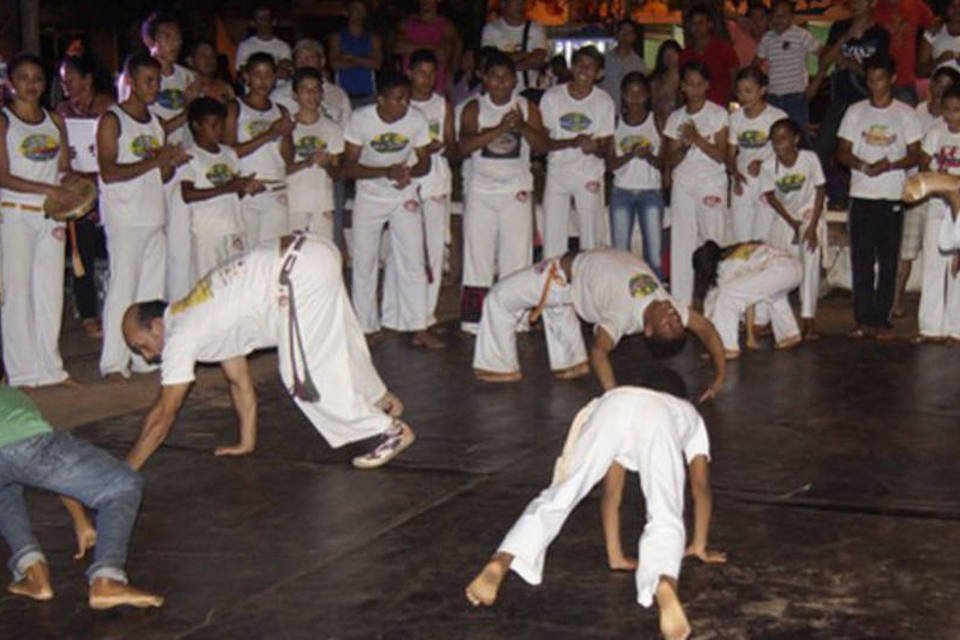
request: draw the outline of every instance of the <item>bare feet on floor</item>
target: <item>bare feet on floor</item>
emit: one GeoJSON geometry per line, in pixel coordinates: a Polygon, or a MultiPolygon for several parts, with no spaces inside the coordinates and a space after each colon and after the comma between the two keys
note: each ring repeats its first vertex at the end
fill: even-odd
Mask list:
{"type": "Polygon", "coordinates": [[[484,568],[467,587],[465,591],[466,598],[474,606],[492,606],[496,600],[499,589],[508,571],[512,556],[498,551],[491,559],[484,568]]]}
{"type": "Polygon", "coordinates": [[[81,388],[84,386],[74,379],[69,377],[64,380],[58,383],[54,386],[66,388],[81,388]]]}
{"type": "Polygon", "coordinates": [[[590,371],[590,367],[588,363],[584,362],[567,368],[553,372],[556,379],[565,380],[575,379],[589,375],[590,371]]]}
{"type": "Polygon", "coordinates": [[[775,344],[774,348],[778,350],[787,350],[792,349],[798,346],[802,343],[803,339],[801,335],[797,334],[783,339],[775,344]]]}
{"type": "Polygon", "coordinates": [[[372,347],[383,342],[387,339],[387,333],[382,330],[369,333],[365,334],[365,338],[368,346],[368,348],[372,347]]]}
{"type": "Polygon", "coordinates": [[[741,354],[741,351],[731,350],[725,350],[724,355],[726,360],[735,360],[739,358],[741,354]]]}
{"type": "Polygon", "coordinates": [[[375,406],[392,417],[398,417],[403,414],[404,405],[397,396],[388,391],[387,391],[381,399],[377,402],[375,406]]]}
{"type": "Polygon", "coordinates": [[[103,337],[102,329],[100,321],[94,318],[87,318],[82,321],[82,326],[86,336],[91,339],[99,339],[103,337]]]}
{"type": "Polygon", "coordinates": [[[424,330],[414,333],[412,340],[413,346],[424,348],[430,350],[440,350],[446,347],[445,343],[428,331],[424,330]]]}
{"type": "Polygon", "coordinates": [[[498,383],[516,382],[522,379],[522,375],[520,371],[512,372],[495,372],[478,369],[474,369],[474,373],[476,378],[485,382],[498,383]]]}
{"type": "Polygon", "coordinates": [[[23,596],[40,601],[47,601],[52,599],[54,594],[49,579],[49,570],[48,566],[45,562],[39,561],[28,567],[24,573],[25,577],[19,581],[11,583],[8,587],[8,590],[11,594],[23,596]]]}
{"type": "Polygon", "coordinates": [[[661,633],[666,640],[686,640],[690,635],[691,629],[681,603],[677,594],[675,581],[662,577],[655,593],[659,611],[659,621],[661,633]]]}
{"type": "Polygon", "coordinates": [[[127,379],[123,375],[117,372],[116,372],[105,375],[105,381],[112,384],[127,384],[127,379]]]}
{"type": "Polygon", "coordinates": [[[95,578],[89,587],[89,606],[93,609],[102,610],[124,605],[141,608],[156,607],[162,607],[164,600],[162,596],[138,589],[126,584],[106,578],[95,578]]]}
{"type": "Polygon", "coordinates": [[[618,558],[612,558],[608,557],[608,566],[611,571],[635,571],[638,567],[638,560],[635,558],[622,556],[618,558]]]}
{"type": "Polygon", "coordinates": [[[241,456],[253,453],[255,445],[241,443],[234,445],[217,447],[214,452],[214,456],[241,456]]]}
{"type": "Polygon", "coordinates": [[[882,341],[887,342],[895,340],[896,336],[892,328],[886,327],[882,327],[876,331],[875,337],[877,341],[882,341]]]}

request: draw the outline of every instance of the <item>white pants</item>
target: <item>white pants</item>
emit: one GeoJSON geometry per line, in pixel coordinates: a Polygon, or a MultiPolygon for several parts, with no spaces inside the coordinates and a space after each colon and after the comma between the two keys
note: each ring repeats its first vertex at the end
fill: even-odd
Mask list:
{"type": "MultiPolygon", "coordinates": [[[[803,239],[812,219],[813,209],[803,211],[798,243],[795,240],[794,230],[774,212],[777,217],[773,222],[767,235],[759,238],[766,241],[769,245],[792,253],[801,261],[803,273],[799,294],[801,305],[801,318],[808,319],[815,318],[818,304],[821,274],[821,257],[827,242],[826,219],[822,215],[817,228],[818,247],[811,252],[803,239]]],[[[758,306],[757,325],[767,325],[767,308],[758,306]]]]}
{"type": "Polygon", "coordinates": [[[576,174],[567,174],[548,169],[543,199],[544,219],[544,255],[551,256],[564,254],[568,249],[569,218],[572,198],[578,217],[580,249],[585,250],[609,245],[609,227],[606,213],[604,209],[603,177],[586,179],[576,174]]]}
{"type": "Polygon", "coordinates": [[[326,239],[333,241],[334,229],[334,211],[297,211],[291,210],[289,213],[289,232],[307,230],[312,234],[317,235],[326,239]]]}
{"type": "Polygon", "coordinates": [[[274,239],[286,234],[289,228],[289,217],[286,192],[281,191],[268,191],[252,196],[247,196],[241,199],[241,212],[244,224],[245,240],[245,246],[253,247],[263,241],[274,239]]]}
{"type": "Polygon", "coordinates": [[[686,308],[692,302],[694,278],[692,259],[694,251],[707,240],[713,240],[719,244],[723,244],[725,223],[725,206],[727,190],[726,182],[699,184],[681,183],[674,181],[671,193],[671,229],[670,282],[671,296],[686,308]]]}
{"type": "Polygon", "coordinates": [[[208,233],[192,231],[191,236],[192,257],[193,269],[192,279],[194,283],[215,268],[244,252],[245,248],[243,235],[239,233],[208,233]]]}
{"type": "Polygon", "coordinates": [[[790,256],[770,260],[760,269],[721,283],[709,293],[705,306],[707,316],[715,326],[726,350],[739,352],[739,320],[749,306],[766,306],[769,311],[774,339],[778,342],[799,334],[799,329],[788,299],[788,294],[800,284],[802,277],[802,267],[800,261],[790,256]]]}
{"type": "Polygon", "coordinates": [[[132,358],[134,372],[146,372],[155,368],[146,364],[138,355],[132,354],[125,341],[122,332],[122,318],[127,308],[134,303],[163,298],[166,253],[164,229],[159,227],[116,225],[104,225],[109,257],[109,277],[103,313],[103,348],[100,360],[100,371],[103,376],[116,372],[128,377],[132,358]]]}
{"type": "Polygon", "coordinates": [[[633,389],[616,389],[588,405],[574,421],[585,421],[569,455],[564,453],[565,477],[540,493],[528,506],[500,545],[499,551],[513,555],[511,569],[527,582],[536,585],[541,583],[546,551],[575,507],[605,475],[613,462],[638,470],[642,490],[646,503],[646,522],[639,541],[639,566],[636,572],[637,602],[650,607],[661,576],[678,578],[685,545],[685,533],[683,517],[685,470],[682,446],[673,423],[673,414],[654,405],[644,405],[633,389]]]}
{"type": "Polygon", "coordinates": [[[389,222],[390,253],[387,261],[393,263],[390,267],[396,275],[397,294],[396,310],[389,325],[383,325],[398,331],[420,331],[427,327],[427,286],[423,224],[419,202],[413,199],[406,201],[379,201],[358,194],[354,207],[352,222],[353,250],[352,291],[354,305],[363,331],[368,334],[379,330],[381,325],[377,304],[377,282],[381,236],[384,225],[389,222]]]}
{"type": "Polygon", "coordinates": [[[960,281],[950,274],[950,267],[954,254],[940,250],[938,246],[938,237],[945,218],[950,219],[949,207],[940,198],[931,198],[927,204],[927,209],[924,214],[922,268],[922,285],[918,317],[919,334],[932,338],[951,337],[960,338],[960,281]]]}
{"type": "Polygon", "coordinates": [[[172,179],[164,185],[166,200],[166,275],[165,294],[167,300],[179,300],[187,295],[195,282],[194,274],[198,272],[202,275],[207,271],[201,271],[192,264],[191,222],[192,216],[191,208],[182,199],[180,180],[172,179]]]}
{"type": "Polygon", "coordinates": [[[748,176],[742,187],[742,195],[737,195],[735,191],[731,190],[730,228],[731,238],[734,243],[745,242],[753,240],[761,240],[767,237],[777,214],[771,209],[763,195],[759,177],[753,178],[748,176]]]}
{"type": "Polygon", "coordinates": [[[286,295],[288,302],[281,310],[278,356],[281,379],[297,405],[332,448],[378,435],[389,429],[393,419],[374,405],[387,391],[374,367],[364,338],[344,287],[340,253],[332,243],[317,236],[308,236],[299,249],[292,247],[284,257],[284,264],[289,266],[290,287],[279,283],[279,296],[286,295]],[[296,382],[310,381],[320,397],[315,403],[306,401],[296,396],[296,382]]]}
{"type": "Polygon", "coordinates": [[[542,315],[551,370],[560,371],[588,361],[579,320],[572,305],[571,288],[566,282],[558,257],[513,273],[499,281],[486,296],[474,353],[473,368],[480,370],[502,373],[520,372],[516,343],[516,332],[519,324],[524,321],[526,312],[537,305],[548,279],[555,278],[551,284],[542,315]]]}
{"type": "Polygon", "coordinates": [[[2,212],[2,266],[5,294],[1,313],[3,357],[10,386],[39,386],[60,383],[68,377],[63,365],[58,344],[61,326],[63,301],[65,238],[65,225],[44,218],[42,213],[3,207],[2,212]]]}

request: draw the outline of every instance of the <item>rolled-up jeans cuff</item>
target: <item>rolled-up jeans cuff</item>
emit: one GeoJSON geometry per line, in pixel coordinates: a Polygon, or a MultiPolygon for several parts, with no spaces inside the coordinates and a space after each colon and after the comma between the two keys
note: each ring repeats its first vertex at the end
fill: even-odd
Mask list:
{"type": "Polygon", "coordinates": [[[25,576],[26,569],[38,562],[48,562],[45,556],[38,546],[34,545],[30,545],[20,550],[12,557],[9,565],[15,582],[22,580],[25,576]]]}
{"type": "Polygon", "coordinates": [[[128,579],[124,570],[115,566],[103,565],[98,565],[94,564],[89,567],[87,572],[88,582],[91,583],[96,579],[100,578],[112,580],[124,584],[128,584],[128,579]]]}

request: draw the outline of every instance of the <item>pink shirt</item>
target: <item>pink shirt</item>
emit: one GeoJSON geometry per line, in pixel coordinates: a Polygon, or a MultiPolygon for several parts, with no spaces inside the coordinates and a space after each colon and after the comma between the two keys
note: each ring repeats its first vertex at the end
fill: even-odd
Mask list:
{"type": "MultiPolygon", "coordinates": [[[[406,19],[403,24],[403,31],[406,39],[418,47],[437,51],[443,39],[444,31],[452,26],[445,17],[438,15],[429,21],[424,21],[417,13],[406,19]]],[[[449,81],[449,71],[445,62],[439,62],[437,70],[435,89],[438,93],[445,94],[449,81]]],[[[404,70],[409,72],[409,56],[405,56],[403,62],[404,70]]]]}

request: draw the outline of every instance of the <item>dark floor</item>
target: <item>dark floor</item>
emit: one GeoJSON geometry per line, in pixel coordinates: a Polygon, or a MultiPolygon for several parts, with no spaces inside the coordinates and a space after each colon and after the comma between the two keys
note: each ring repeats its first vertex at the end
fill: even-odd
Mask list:
{"type": "MultiPolygon", "coordinates": [[[[596,492],[576,511],[550,551],[544,584],[534,589],[511,575],[495,609],[473,610],[461,592],[526,504],[547,483],[572,414],[599,390],[591,379],[561,383],[548,376],[541,335],[520,336],[526,380],[511,387],[474,382],[470,367],[472,339],[455,337],[446,352],[415,351],[397,336],[374,348],[374,357],[389,386],[402,397],[420,440],[393,464],[377,472],[354,471],[347,462],[356,449],[330,450],[274,383],[262,385],[261,440],[254,458],[226,460],[212,458],[211,448],[234,437],[234,420],[226,397],[195,391],[171,439],[145,467],[146,492],[127,567],[134,583],[164,592],[168,603],[161,611],[93,613],[84,603],[82,565],[71,560],[72,540],[64,510],[50,496],[30,495],[34,524],[51,560],[57,598],[43,605],[4,595],[0,600],[0,638],[90,637],[117,638],[651,638],[656,636],[655,610],[638,607],[631,576],[605,570],[596,492]]],[[[943,346],[881,345],[828,337],[791,353],[759,352],[732,364],[724,396],[703,409],[712,435],[715,496],[714,546],[729,552],[730,564],[717,568],[685,562],[680,589],[697,638],[960,638],[960,609],[953,604],[960,590],[960,396],[960,352],[943,346]]],[[[709,367],[692,344],[672,361],[652,361],[640,339],[630,338],[614,354],[620,382],[696,394],[710,381],[709,367]]],[[[78,428],[76,432],[123,456],[138,432],[138,413],[78,428]]],[[[630,547],[643,524],[642,501],[634,482],[625,500],[624,530],[630,547]]]]}

